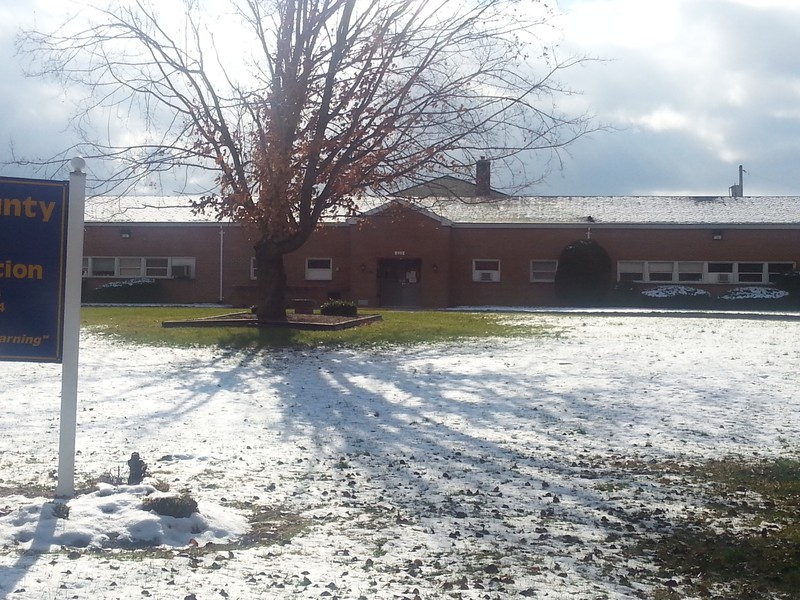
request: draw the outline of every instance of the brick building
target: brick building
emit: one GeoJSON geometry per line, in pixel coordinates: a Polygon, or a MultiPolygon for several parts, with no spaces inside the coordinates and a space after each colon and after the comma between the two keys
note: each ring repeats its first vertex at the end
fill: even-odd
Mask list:
{"type": "MultiPolygon", "coordinates": [[[[800,259],[800,197],[500,197],[491,199],[445,197],[364,199],[365,210],[359,217],[326,220],[302,248],[286,257],[289,298],[310,298],[319,303],[330,297],[354,300],[363,307],[444,307],[470,305],[556,306],[554,279],[563,248],[578,240],[591,239],[605,249],[613,263],[613,279],[643,287],[669,283],[689,285],[717,293],[736,286],[768,286],[780,272],[796,269],[800,259]]],[[[246,307],[256,302],[252,235],[244,226],[194,217],[180,198],[135,198],[106,203],[88,202],[85,233],[84,284],[87,299],[95,289],[145,278],[155,283],[153,301],[173,303],[220,303],[246,307]]]]}

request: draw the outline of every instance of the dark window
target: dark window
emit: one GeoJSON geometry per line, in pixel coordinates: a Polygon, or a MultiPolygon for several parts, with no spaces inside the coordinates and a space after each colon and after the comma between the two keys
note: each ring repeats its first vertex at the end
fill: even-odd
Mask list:
{"type": "Polygon", "coordinates": [[[733,263],[708,263],[708,273],[733,273],[733,263]]]}

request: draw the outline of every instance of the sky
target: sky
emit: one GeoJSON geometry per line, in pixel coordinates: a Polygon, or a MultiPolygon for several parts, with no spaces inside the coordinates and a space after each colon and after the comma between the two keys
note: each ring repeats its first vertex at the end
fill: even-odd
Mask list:
{"type": "MultiPolygon", "coordinates": [[[[534,195],[728,195],[730,186],[738,181],[738,165],[744,165],[744,195],[800,195],[800,56],[794,50],[800,25],[800,1],[786,0],[559,0],[556,21],[561,37],[560,56],[578,55],[593,59],[561,74],[563,83],[580,94],[561,101],[566,110],[589,112],[602,129],[575,142],[561,155],[563,168],[554,170],[544,183],[524,191],[534,195]]],[[[69,109],[61,90],[41,80],[24,79],[13,41],[19,29],[57,23],[47,0],[5,0],[0,8],[0,70],[6,92],[0,96],[0,161],[8,160],[11,146],[19,156],[46,155],[69,146],[75,140],[68,130],[69,109]]],[[[29,176],[20,166],[2,169],[4,175],[29,176]]],[[[501,189],[505,174],[495,168],[492,182],[501,189]]]]}
{"type": "MultiPolygon", "coordinates": [[[[796,401],[799,321],[749,318],[514,314],[504,315],[524,330],[544,328],[552,334],[417,345],[413,347],[325,348],[255,352],[205,347],[181,348],[124,344],[95,330],[82,330],[75,466],[81,492],[67,502],[68,518],[55,519],[53,497],[39,497],[33,483],[52,490],[59,435],[60,365],[8,362],[0,370],[0,466],[0,597],[19,600],[152,598],[160,600],[369,598],[376,600],[449,597],[447,589],[463,598],[627,600],[658,597],[668,583],[663,565],[635,546],[700,522],[743,544],[753,537],[754,514],[742,506],[761,507],[756,491],[719,495],[705,477],[692,477],[707,461],[728,456],[753,460],[796,459],[800,406],[796,401]],[[198,502],[199,514],[180,519],[142,510],[143,497],[183,492],[198,502]],[[130,452],[139,452],[151,475],[140,485],[124,485],[130,452]],[[259,544],[227,547],[218,544],[241,539],[252,516],[261,517],[259,544]],[[144,554],[130,550],[139,547],[163,550],[144,554]]],[[[676,597],[732,597],[718,584],[676,574],[671,584],[676,597]]],[[[780,537],[781,522],[761,522],[756,529],[780,537]]]]}

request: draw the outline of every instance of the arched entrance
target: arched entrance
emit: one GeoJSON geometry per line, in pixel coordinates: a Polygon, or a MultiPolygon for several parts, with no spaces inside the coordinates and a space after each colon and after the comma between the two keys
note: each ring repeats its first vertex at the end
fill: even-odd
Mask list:
{"type": "Polygon", "coordinates": [[[612,282],[613,273],[611,260],[605,249],[594,240],[586,239],[573,242],[564,248],[560,256],[555,277],[555,290],[558,301],[562,304],[570,306],[601,306],[607,304],[612,282]]]}

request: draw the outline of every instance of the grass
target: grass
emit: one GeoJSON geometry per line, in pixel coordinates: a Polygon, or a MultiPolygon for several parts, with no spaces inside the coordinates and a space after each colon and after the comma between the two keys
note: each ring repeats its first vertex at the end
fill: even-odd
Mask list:
{"type": "MultiPolygon", "coordinates": [[[[800,525],[797,518],[800,507],[800,460],[782,459],[752,463],[731,459],[710,462],[695,470],[692,476],[708,493],[706,504],[696,515],[676,524],[665,534],[640,544],[637,553],[652,556],[660,567],[661,578],[674,580],[683,590],[695,597],[735,600],[758,598],[800,598],[800,525]]],[[[662,590],[662,598],[681,598],[686,596],[672,590],[662,590]]]]}
{"type": "Polygon", "coordinates": [[[380,313],[383,320],[369,325],[338,331],[309,331],[280,328],[248,328],[236,327],[202,328],[162,328],[162,321],[210,317],[234,311],[223,308],[147,307],[109,307],[82,307],[82,327],[132,343],[171,346],[214,346],[237,349],[249,349],[289,347],[403,345],[475,338],[544,335],[550,331],[544,326],[511,324],[496,314],[428,311],[369,311],[369,314],[380,313]]]}

